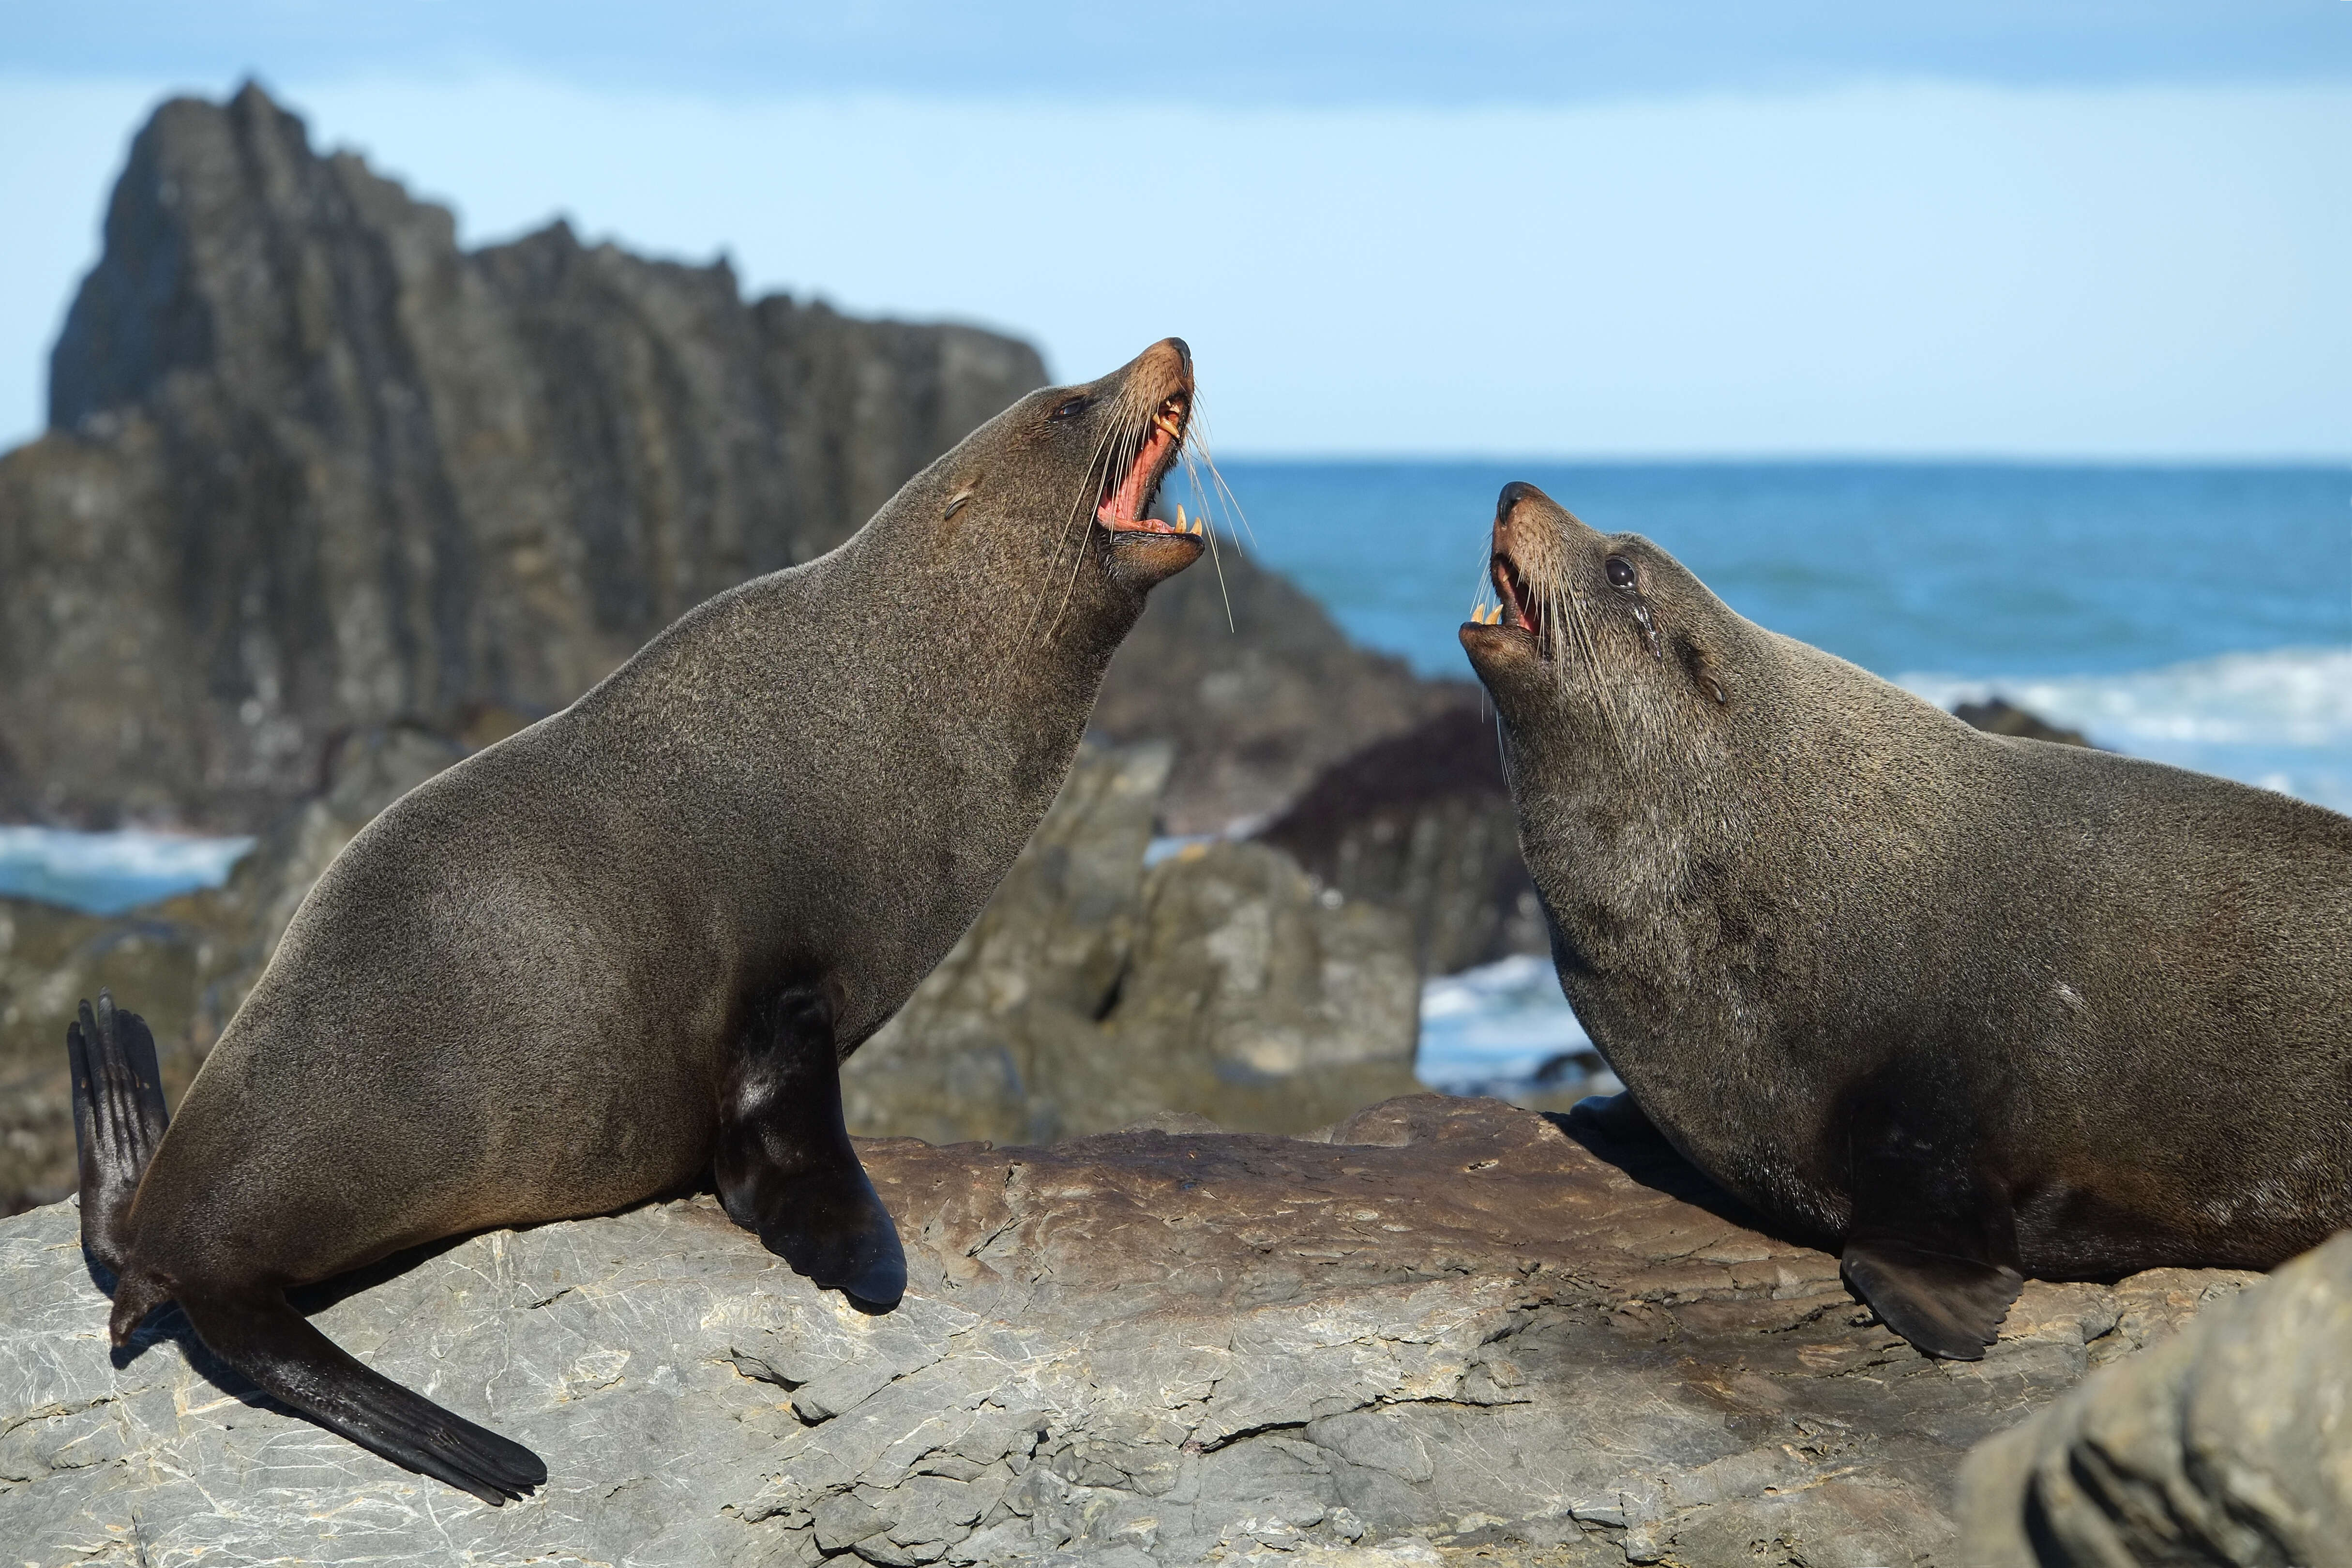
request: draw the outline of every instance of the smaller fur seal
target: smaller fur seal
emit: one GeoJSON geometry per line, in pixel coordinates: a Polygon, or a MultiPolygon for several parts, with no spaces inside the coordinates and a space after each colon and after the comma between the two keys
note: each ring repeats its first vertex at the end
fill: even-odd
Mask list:
{"type": "Polygon", "coordinates": [[[1183,443],[1195,386],[1186,346],[1169,338],[1100,382],[1032,393],[916,476],[852,540],[817,561],[740,585],[692,610],[573,706],[469,757],[397,801],[343,849],[300,907],[259,980],[168,1120],[146,1026],[104,995],[69,1030],[86,1249],[117,1278],[110,1332],[121,1345],[154,1305],[175,1300],[205,1345],[281,1402],[374,1452],[498,1504],[546,1479],[537,1455],[380,1375],[333,1344],[289,1304],[286,1292],[449,1235],[605,1213],[713,1176],[728,1213],[810,1278],[877,1308],[896,1303],[907,1279],[899,1240],[843,1128],[837,1064],[887,1020],[980,911],[1068,773],[1106,668],[1156,584],[1196,561],[1207,541],[1148,510],[1183,443]]]}
{"type": "Polygon", "coordinates": [[[2352,819],[2283,795],[2102,751],[1987,734],[1843,660],[1746,622],[1647,539],[1595,532],[1529,485],[1502,490],[1489,565],[1501,612],[1462,626],[1461,640],[1499,711],[1524,851],[1543,901],[1562,988],[1629,1095],[1612,1120],[1642,1116],[1716,1182],[1790,1231],[1841,1250],[1845,1279],[1891,1328],[1930,1355],[1979,1359],[2024,1276],[2100,1279],[2157,1266],[2272,1267],[2352,1222],[2352,819]]]}

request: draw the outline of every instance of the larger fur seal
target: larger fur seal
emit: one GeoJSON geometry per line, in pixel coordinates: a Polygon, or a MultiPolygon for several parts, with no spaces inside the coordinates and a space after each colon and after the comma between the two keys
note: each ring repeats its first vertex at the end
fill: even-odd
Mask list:
{"type": "Polygon", "coordinates": [[[2279,795],[2093,750],[1984,734],[1851,664],[1748,623],[1646,539],[1595,532],[1530,486],[1502,491],[1489,565],[1503,614],[1463,626],[1461,639],[1501,717],[1524,850],[1548,913],[1561,985],[1640,1112],[1717,1182],[1790,1229],[1842,1249],[1846,1278],[1890,1327],[1931,1354],[1974,1360],[1990,1342],[2024,1275],[2099,1279],[2162,1265],[2270,1268],[2352,1221],[2352,820],[2279,795]]]}
{"type": "Polygon", "coordinates": [[[693,610],[570,709],[469,758],[394,804],[331,863],[167,1126],[145,1026],[104,999],[71,1031],[86,1247],[118,1277],[111,1330],[121,1344],[154,1304],[175,1299],[205,1344],[278,1399],[375,1452],[497,1503],[545,1479],[535,1455],[373,1373],[331,1343],[288,1304],[285,1292],[440,1237],[607,1212],[714,1174],[729,1213],[817,1281],[886,1306],[904,1289],[900,1245],[843,1131],[836,1064],[887,1019],[971,922],[1043,815],[1071,764],[1105,668],[1154,584],[1196,560],[1204,539],[1146,516],[1182,441],[1194,391],[1188,351],[1171,338],[1103,381],[1031,394],[917,476],[849,542],[820,560],[733,588],[693,610]]]}

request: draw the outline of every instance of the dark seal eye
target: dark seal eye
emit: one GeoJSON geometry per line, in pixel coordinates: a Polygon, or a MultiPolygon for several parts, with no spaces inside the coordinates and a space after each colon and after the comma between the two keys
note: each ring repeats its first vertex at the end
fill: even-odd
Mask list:
{"type": "Polygon", "coordinates": [[[1049,421],[1055,422],[1066,421],[1083,412],[1087,405],[1087,400],[1083,396],[1076,396],[1066,400],[1053,410],[1048,416],[1049,421]]]}
{"type": "Polygon", "coordinates": [[[1635,574],[1630,563],[1621,557],[1612,556],[1606,560],[1604,571],[1609,581],[1616,588],[1626,589],[1633,587],[1635,582],[1635,574]]]}

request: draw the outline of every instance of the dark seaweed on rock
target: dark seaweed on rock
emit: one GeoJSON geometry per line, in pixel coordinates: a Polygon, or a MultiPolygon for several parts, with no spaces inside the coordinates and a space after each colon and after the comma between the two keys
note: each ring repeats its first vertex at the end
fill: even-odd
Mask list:
{"type": "Polygon", "coordinates": [[[1517,826],[1502,770],[1495,725],[1465,690],[1462,700],[1403,733],[1379,740],[1332,766],[1257,837],[1294,856],[1313,876],[1344,894],[1403,910],[1412,921],[1416,954],[1424,973],[1446,973],[1519,952],[1544,952],[1542,918],[1518,848],[1517,826]]]}

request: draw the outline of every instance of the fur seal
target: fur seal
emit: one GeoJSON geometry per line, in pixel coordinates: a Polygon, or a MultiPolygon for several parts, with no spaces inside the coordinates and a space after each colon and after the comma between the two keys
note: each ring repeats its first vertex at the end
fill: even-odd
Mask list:
{"type": "Polygon", "coordinates": [[[1635,534],[1601,535],[1528,485],[1501,494],[1489,563],[1501,614],[1478,613],[1459,635],[1502,720],[1511,788],[1564,991],[1637,1112],[1717,1184],[1795,1233],[1841,1250],[1846,1279],[1891,1328],[1930,1355],[1979,1359],[2027,1275],[2098,1279],[2158,1266],[2272,1267],[2352,1221],[2352,819],[2279,795],[2109,752],[1982,733],[1859,668],[1741,619],[1664,551],[1635,534]]]}
{"type": "Polygon", "coordinates": [[[900,1245],[844,1130],[836,1065],[886,1021],[970,924],[1042,816],[1071,765],[1106,667],[1156,584],[1197,560],[1206,537],[1147,515],[1184,441],[1195,386],[1186,345],[1169,338],[1102,381],[1032,393],[912,479],[854,538],[819,560],[741,584],[693,609],[569,709],[464,760],[385,810],[331,864],[168,1124],[146,1026],[103,997],[70,1031],[86,1249],[117,1278],[110,1331],[121,1345],[154,1305],[175,1300],[206,1346],[278,1399],[374,1452],[498,1504],[545,1480],[533,1453],[371,1372],[289,1307],[285,1292],[442,1237],[609,1212],[714,1175],[728,1213],[818,1283],[887,1308],[906,1282],[900,1245]]]}

